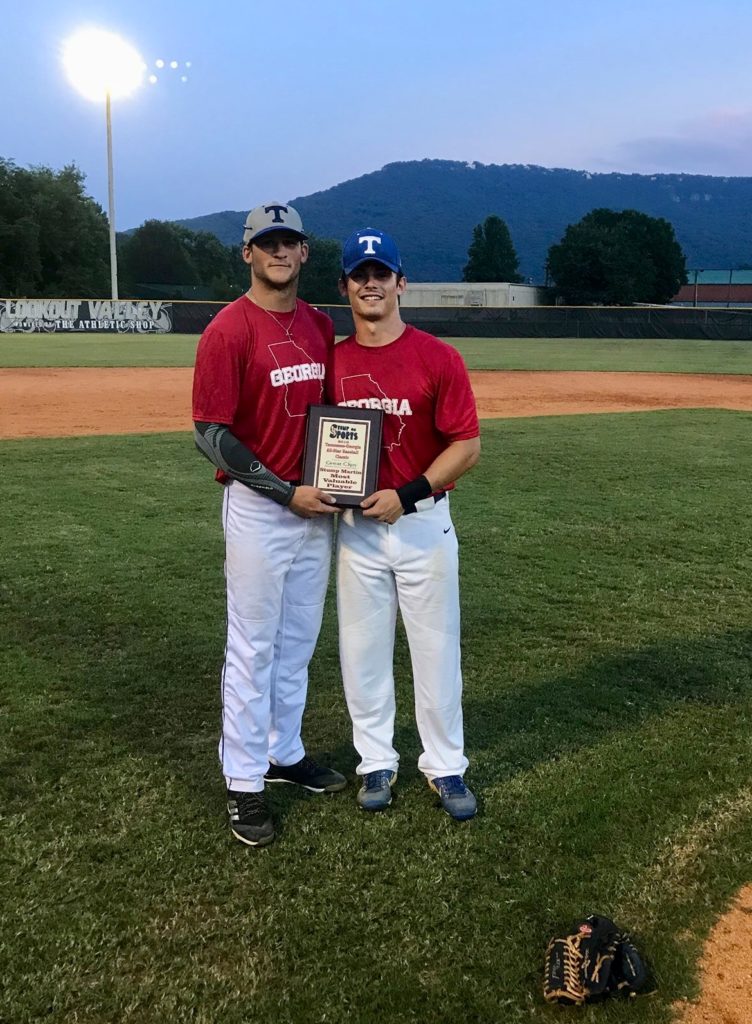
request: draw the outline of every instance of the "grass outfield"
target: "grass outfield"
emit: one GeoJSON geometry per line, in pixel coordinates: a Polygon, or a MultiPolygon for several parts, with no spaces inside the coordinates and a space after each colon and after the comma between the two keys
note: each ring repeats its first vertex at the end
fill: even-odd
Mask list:
{"type": "MultiPolygon", "coordinates": [[[[496,339],[455,338],[447,340],[461,351],[471,369],[570,370],[596,370],[752,374],[752,342],[685,340],[606,339],[496,339]]],[[[131,366],[192,366],[198,339],[197,335],[36,334],[32,335],[0,335],[0,367],[131,366]]]]}
{"type": "Polygon", "coordinates": [[[579,1022],[666,1023],[675,999],[696,990],[695,965],[705,931],[738,886],[750,879],[752,856],[752,526],[748,497],[752,463],[749,414],[713,411],[484,421],[484,456],[452,500],[462,549],[465,716],[471,783],[481,799],[480,817],[461,826],[439,811],[418,772],[407,653],[398,642],[398,745],[404,760],[394,807],[382,815],[366,816],[355,806],[354,760],[339,678],[331,599],[313,667],[305,733],[310,753],[322,754],[352,779],[344,794],[319,798],[278,787],[271,795],[281,834],[268,850],[252,851],[229,839],[216,756],[224,606],[217,488],[186,434],[1,443],[0,447],[0,675],[3,679],[0,847],[4,889],[0,909],[0,1020],[11,1022],[281,1022],[489,1024],[563,1019],[539,994],[543,954],[549,934],[586,912],[606,913],[633,931],[657,978],[655,995],[576,1012],[579,1022]]]}
{"type": "Polygon", "coordinates": [[[193,366],[198,339],[198,335],[172,334],[160,335],[71,333],[67,334],[0,335],[0,367],[78,367],[149,366],[156,367],[193,366]]]}

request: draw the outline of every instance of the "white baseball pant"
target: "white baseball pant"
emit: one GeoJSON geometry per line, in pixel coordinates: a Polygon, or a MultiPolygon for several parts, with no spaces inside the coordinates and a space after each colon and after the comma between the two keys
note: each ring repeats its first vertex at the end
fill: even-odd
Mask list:
{"type": "Polygon", "coordinates": [[[397,607],[401,612],[408,639],[413,673],[416,721],[423,748],[417,767],[429,778],[463,774],[469,763],[464,754],[457,537],[452,527],[448,497],[434,504],[432,497],[418,503],[419,512],[403,516],[391,527],[356,513],[343,515],[338,529],[336,558],[340,656],[345,693],[353,727],[353,741],[361,760],[356,772],[361,775],[380,769],[398,770],[399,756],[393,745],[395,710],[393,659],[397,607]]]}
{"type": "Polygon", "coordinates": [[[269,762],[286,765],[299,761],[305,755],[300,733],[307,692],[308,668],[320,630],[331,559],[332,521],[327,515],[306,520],[236,481],[225,487],[223,506],[223,525],[226,545],[227,641],[222,679],[222,731],[219,754],[228,790],[262,792],[269,762]]]}

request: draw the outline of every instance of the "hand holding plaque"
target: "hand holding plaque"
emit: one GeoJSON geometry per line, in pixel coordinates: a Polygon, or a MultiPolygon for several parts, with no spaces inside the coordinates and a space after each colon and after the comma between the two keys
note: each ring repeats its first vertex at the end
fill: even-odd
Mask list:
{"type": "Polygon", "coordinates": [[[333,496],[338,507],[358,508],[362,500],[377,489],[383,414],[382,410],[354,408],[344,406],[316,405],[309,408],[302,483],[320,488],[333,496]]]}

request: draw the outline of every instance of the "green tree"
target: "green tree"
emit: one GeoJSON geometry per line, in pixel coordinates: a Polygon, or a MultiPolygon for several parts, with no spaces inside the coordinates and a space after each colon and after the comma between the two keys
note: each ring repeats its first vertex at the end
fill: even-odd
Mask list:
{"type": "Polygon", "coordinates": [[[0,158],[0,293],[12,297],[96,297],[109,295],[108,224],[102,208],[84,193],[84,175],[72,164],[56,172],[47,167],[19,168],[13,162],[0,158]]]}
{"type": "Polygon", "coordinates": [[[519,261],[506,223],[499,216],[491,215],[481,224],[475,226],[473,230],[473,238],[468,251],[468,261],[463,271],[463,280],[467,282],[490,281],[518,282],[522,280],[518,272],[519,261]]]}
{"type": "Polygon", "coordinates": [[[340,243],[331,239],[325,239],[309,236],[310,252],[308,262],[302,267],[299,289],[299,294],[302,299],[316,305],[340,304],[344,301],[338,291],[337,283],[341,273],[341,265],[342,249],[340,243]]]}
{"type": "Polygon", "coordinates": [[[630,305],[636,303],[664,303],[671,299],[687,281],[685,256],[675,236],[673,226],[665,219],[652,217],[634,210],[616,211],[608,209],[596,209],[568,228],[560,242],[549,248],[547,268],[558,292],[569,305],[630,305]]]}
{"type": "Polygon", "coordinates": [[[203,288],[209,290],[211,299],[221,301],[236,298],[248,285],[238,281],[235,264],[238,259],[244,267],[239,247],[230,247],[223,245],[215,235],[207,231],[196,232],[184,227],[176,225],[183,247],[196,271],[199,281],[203,288]]]}
{"type": "Polygon", "coordinates": [[[181,286],[194,286],[200,283],[199,275],[191,255],[187,250],[182,229],[171,222],[152,219],[146,221],[130,235],[125,237],[120,243],[120,266],[125,288],[133,297],[138,295],[140,285],[181,286]]]}
{"type": "Polygon", "coordinates": [[[196,232],[176,223],[152,219],[147,221],[130,234],[119,239],[120,263],[125,292],[134,297],[144,294],[146,285],[150,294],[160,294],[166,297],[184,298],[194,294],[198,297],[218,301],[230,301],[248,288],[248,269],[242,259],[240,246],[225,247],[212,232],[196,232]]]}

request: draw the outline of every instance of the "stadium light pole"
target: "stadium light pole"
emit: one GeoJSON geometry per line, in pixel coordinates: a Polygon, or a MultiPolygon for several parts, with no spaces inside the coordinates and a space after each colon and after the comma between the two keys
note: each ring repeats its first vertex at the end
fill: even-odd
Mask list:
{"type": "Polygon", "coordinates": [[[141,85],[146,67],[142,57],[131,44],[113,33],[101,29],[88,28],[79,30],[63,43],[63,63],[69,80],[82,96],[96,102],[105,101],[108,179],[108,207],[111,293],[113,301],[118,299],[118,285],[113,168],[111,99],[127,97],[141,85]]]}

